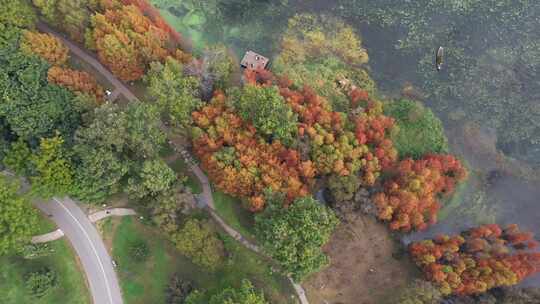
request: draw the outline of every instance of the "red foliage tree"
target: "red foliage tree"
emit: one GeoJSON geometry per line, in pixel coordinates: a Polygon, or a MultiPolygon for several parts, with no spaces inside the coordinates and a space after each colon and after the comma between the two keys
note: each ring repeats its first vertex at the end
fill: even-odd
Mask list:
{"type": "Polygon", "coordinates": [[[450,155],[428,155],[419,160],[407,159],[402,161],[397,165],[394,177],[386,181],[383,192],[378,193],[373,196],[373,200],[377,207],[379,219],[389,221],[391,230],[411,231],[411,229],[424,230],[428,225],[436,223],[438,211],[440,207],[439,198],[443,195],[448,195],[453,192],[456,184],[467,177],[467,171],[457,159],[450,155]]]}
{"type": "Polygon", "coordinates": [[[412,243],[409,247],[409,251],[416,264],[422,269],[427,279],[436,283],[444,294],[470,295],[484,292],[492,288],[515,285],[527,277],[540,272],[540,253],[532,252],[523,247],[512,244],[511,238],[518,236],[524,242],[532,242],[532,234],[520,232],[516,224],[503,231],[498,225],[484,225],[464,232],[456,236],[441,235],[432,240],[428,240],[412,243]]]}
{"type": "MultiPolygon", "coordinates": [[[[109,67],[113,73],[123,80],[127,81],[139,79],[144,73],[146,66],[153,61],[163,61],[167,56],[175,55],[176,51],[167,44],[171,41],[171,30],[163,27],[167,24],[155,16],[159,22],[155,23],[152,19],[144,15],[140,8],[134,5],[129,5],[114,9],[107,9],[104,14],[97,14],[92,17],[92,29],[87,37],[89,44],[96,48],[100,61],[109,67]]],[[[135,2],[144,7],[141,0],[135,2]]]]}
{"type": "Polygon", "coordinates": [[[247,198],[250,210],[257,211],[264,207],[263,190],[268,187],[275,191],[285,192],[289,203],[297,197],[306,196],[309,192],[308,186],[312,181],[314,171],[310,161],[300,161],[298,152],[287,148],[278,142],[268,144],[257,134],[255,129],[252,125],[245,122],[229,108],[225,104],[226,97],[221,93],[217,93],[212,102],[198,111],[191,114],[200,134],[194,140],[195,153],[201,159],[202,165],[216,185],[225,192],[229,194],[247,198]]]}

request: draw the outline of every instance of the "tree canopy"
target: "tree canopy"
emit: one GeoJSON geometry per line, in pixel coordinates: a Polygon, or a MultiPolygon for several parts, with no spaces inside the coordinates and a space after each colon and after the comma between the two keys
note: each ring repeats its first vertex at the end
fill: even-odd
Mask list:
{"type": "Polygon", "coordinates": [[[6,177],[0,174],[0,256],[21,249],[24,244],[29,241],[31,237],[37,230],[37,226],[38,216],[37,212],[27,199],[18,194],[19,185],[17,183],[8,181],[6,177]]]}
{"type": "Polygon", "coordinates": [[[261,213],[256,215],[255,220],[256,235],[267,252],[282,265],[284,273],[290,274],[297,280],[301,280],[311,273],[318,271],[328,263],[327,257],[322,253],[321,248],[329,239],[334,229],[338,225],[338,220],[332,211],[311,197],[305,197],[297,199],[287,208],[283,207],[284,202],[282,194],[266,191],[267,208],[261,213]]]}
{"type": "Polygon", "coordinates": [[[290,107],[281,96],[277,87],[259,87],[251,85],[247,85],[241,90],[234,90],[232,96],[230,96],[231,103],[243,120],[252,122],[254,126],[261,135],[270,138],[274,138],[279,140],[285,144],[290,145],[296,137],[298,119],[290,107]]]}
{"type": "Polygon", "coordinates": [[[185,127],[191,123],[191,113],[200,107],[202,103],[198,97],[200,82],[196,77],[188,76],[184,76],[183,64],[169,56],[164,64],[156,62],[151,63],[150,68],[145,78],[148,84],[148,91],[151,97],[156,103],[163,114],[168,116],[168,119],[175,125],[185,127]]]}
{"type": "Polygon", "coordinates": [[[2,8],[0,12],[0,23],[7,24],[5,25],[15,26],[23,28],[31,28],[34,24],[37,19],[35,12],[28,0],[0,0],[0,7],[2,8]]]}
{"type": "Polygon", "coordinates": [[[441,121],[434,115],[432,111],[418,102],[402,99],[385,104],[385,114],[396,119],[398,127],[398,131],[391,137],[398,152],[401,158],[412,157],[417,159],[428,153],[448,153],[448,147],[447,139],[441,121]]]}

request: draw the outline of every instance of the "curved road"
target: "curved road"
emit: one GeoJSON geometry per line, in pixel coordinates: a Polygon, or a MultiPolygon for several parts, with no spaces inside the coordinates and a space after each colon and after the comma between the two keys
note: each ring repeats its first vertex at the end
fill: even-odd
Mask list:
{"type": "Polygon", "coordinates": [[[39,202],[35,204],[38,208],[47,214],[52,215],[52,219],[65,234],[71,243],[77,254],[81,262],[86,273],[87,280],[89,284],[94,304],[123,304],[121,293],[116,274],[112,266],[112,262],[103,242],[97,231],[88,218],[72,199],[66,198],[60,199],[54,198],[48,202],[39,202]]]}

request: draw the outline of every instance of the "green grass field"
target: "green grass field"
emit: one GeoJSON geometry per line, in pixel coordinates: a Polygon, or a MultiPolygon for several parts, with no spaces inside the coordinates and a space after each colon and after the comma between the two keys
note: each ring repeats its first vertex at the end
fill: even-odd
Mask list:
{"type": "Polygon", "coordinates": [[[126,304],[165,303],[165,292],[170,277],[175,273],[187,280],[193,281],[197,289],[208,290],[210,295],[226,286],[235,286],[245,278],[249,278],[258,288],[263,288],[268,298],[274,303],[289,303],[291,295],[293,291],[284,277],[271,272],[269,264],[261,258],[226,236],[222,236],[229,256],[224,265],[215,272],[209,272],[195,265],[177,251],[170,242],[165,239],[156,228],[144,225],[134,218],[124,216],[115,229],[113,243],[113,255],[119,264],[118,271],[124,298],[126,304]],[[146,262],[138,263],[131,257],[130,248],[133,242],[146,241],[151,253],[146,262]]]}
{"type": "Polygon", "coordinates": [[[246,237],[252,240],[255,240],[253,229],[254,221],[253,214],[243,207],[240,200],[224,193],[218,190],[214,189],[213,194],[214,202],[217,213],[224,219],[226,223],[246,237]]]}
{"type": "Polygon", "coordinates": [[[20,256],[13,255],[0,257],[0,302],[4,304],[23,304],[27,303],[40,304],[58,304],[62,303],[77,304],[82,304],[91,303],[84,276],[82,271],[77,264],[74,253],[65,239],[61,239],[50,243],[56,252],[50,256],[29,260],[25,259],[20,256]],[[50,294],[40,299],[36,299],[30,296],[25,289],[24,277],[27,273],[45,266],[49,267],[58,273],[59,281],[59,286],[50,294]]]}

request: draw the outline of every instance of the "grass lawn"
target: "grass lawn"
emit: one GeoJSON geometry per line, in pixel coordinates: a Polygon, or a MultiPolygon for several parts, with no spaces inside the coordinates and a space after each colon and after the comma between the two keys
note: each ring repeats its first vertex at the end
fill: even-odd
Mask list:
{"type": "Polygon", "coordinates": [[[40,218],[38,222],[38,229],[36,233],[36,235],[48,233],[53,231],[57,229],[57,227],[55,223],[51,220],[42,212],[39,213],[40,217],[40,218]]]}
{"type": "Polygon", "coordinates": [[[226,236],[223,237],[229,256],[224,265],[214,273],[208,272],[192,263],[178,252],[169,241],[164,238],[156,228],[144,225],[134,218],[130,217],[125,217],[121,219],[113,219],[118,222],[114,226],[112,235],[106,235],[105,238],[113,236],[112,252],[114,257],[118,262],[118,273],[126,304],[165,303],[165,292],[170,277],[175,273],[184,278],[193,282],[196,287],[201,290],[208,290],[210,294],[226,286],[236,286],[244,278],[248,278],[258,287],[264,289],[265,293],[272,303],[289,303],[293,291],[286,279],[280,275],[271,273],[269,264],[250,251],[226,236]],[[130,255],[130,248],[134,242],[145,241],[150,249],[150,255],[145,262],[136,262],[130,255]]]}
{"type": "Polygon", "coordinates": [[[191,188],[192,193],[196,194],[200,194],[202,191],[202,187],[199,180],[198,179],[189,169],[188,171],[187,165],[184,160],[180,157],[176,159],[171,163],[169,165],[176,173],[180,174],[184,174],[187,178],[187,186],[191,188]]]}
{"type": "Polygon", "coordinates": [[[224,193],[214,188],[213,194],[214,202],[217,213],[224,219],[226,223],[246,237],[252,240],[255,239],[253,230],[254,220],[253,214],[243,207],[240,200],[224,193]]]}
{"type": "Polygon", "coordinates": [[[76,261],[74,253],[65,239],[61,239],[50,243],[56,252],[50,256],[29,260],[25,259],[20,256],[14,255],[0,257],[0,301],[4,304],[22,304],[26,303],[41,304],[58,304],[62,303],[77,304],[82,304],[91,303],[84,276],[82,271],[76,261]],[[59,283],[58,287],[50,294],[40,299],[35,299],[28,294],[25,289],[24,277],[27,273],[45,266],[49,267],[58,273],[59,283]]]}

